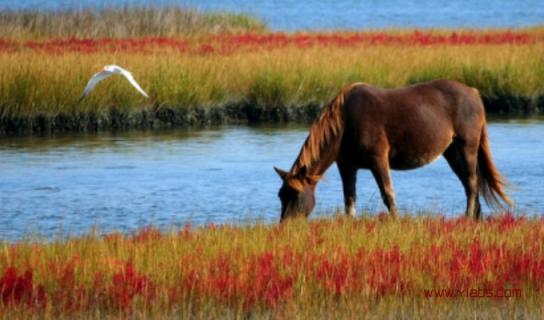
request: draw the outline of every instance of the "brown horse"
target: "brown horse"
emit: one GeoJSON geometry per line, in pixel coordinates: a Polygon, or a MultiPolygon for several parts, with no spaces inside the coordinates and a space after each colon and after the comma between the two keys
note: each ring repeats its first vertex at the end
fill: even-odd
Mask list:
{"type": "Polygon", "coordinates": [[[357,83],[347,86],[323,109],[319,118],[314,122],[297,158],[289,172],[274,168],[284,182],[278,193],[282,204],[281,219],[299,215],[309,216],[315,205],[315,188],[323,173],[336,161],[342,179],[346,214],[355,216],[356,184],[356,173],[359,168],[370,169],[378,185],[383,200],[391,215],[397,217],[394,192],[389,169],[406,170],[421,167],[443,155],[463,185],[467,198],[466,215],[477,219],[482,215],[478,195],[480,191],[489,204],[500,204],[500,198],[509,205],[513,204],[504,191],[504,181],[492,161],[486,129],[485,111],[478,90],[454,81],[437,80],[407,87],[392,89],[382,89],[362,83],[357,83]]]}

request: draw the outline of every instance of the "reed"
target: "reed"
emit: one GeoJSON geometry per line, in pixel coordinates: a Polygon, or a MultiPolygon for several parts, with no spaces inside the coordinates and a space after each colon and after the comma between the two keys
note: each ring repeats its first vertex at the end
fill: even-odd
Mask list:
{"type": "Polygon", "coordinates": [[[357,219],[347,219],[342,215],[329,220],[295,221],[280,225],[253,224],[192,227],[162,231],[149,227],[130,234],[113,233],[102,235],[96,233],[47,241],[34,237],[14,243],[0,243],[0,310],[3,317],[64,318],[95,318],[102,317],[158,318],[179,317],[206,318],[219,316],[233,318],[314,318],[318,313],[327,317],[386,318],[443,317],[459,319],[490,316],[496,318],[537,318],[543,310],[544,268],[544,222],[543,218],[497,215],[479,223],[470,219],[435,216],[405,216],[393,222],[384,214],[374,216],[366,214],[357,219]],[[437,291],[453,295],[439,297],[437,291]]]}
{"type": "Polygon", "coordinates": [[[49,11],[30,10],[8,11],[0,11],[0,34],[13,39],[60,38],[72,37],[85,38],[107,38],[147,37],[151,36],[162,37],[185,36],[194,34],[226,32],[255,31],[264,31],[266,28],[264,23],[258,19],[249,15],[240,13],[214,12],[202,12],[195,9],[175,6],[157,7],[149,5],[147,6],[136,6],[72,9],[49,11]]]}

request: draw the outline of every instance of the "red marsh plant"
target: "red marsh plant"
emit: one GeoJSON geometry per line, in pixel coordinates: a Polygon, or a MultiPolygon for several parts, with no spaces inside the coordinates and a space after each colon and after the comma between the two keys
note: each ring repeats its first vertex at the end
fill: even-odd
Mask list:
{"type": "Polygon", "coordinates": [[[367,216],[357,219],[336,218],[332,220],[293,221],[279,226],[275,225],[186,227],[179,231],[165,232],[149,227],[130,235],[117,234],[102,236],[93,235],[51,242],[23,241],[16,244],[4,243],[0,256],[0,276],[1,312],[6,315],[72,315],[90,313],[131,315],[137,317],[179,315],[202,317],[227,312],[235,317],[251,314],[301,315],[327,306],[342,305],[345,311],[362,309],[386,313],[367,304],[374,300],[375,305],[390,304],[405,313],[427,305],[429,290],[452,290],[457,293],[468,292],[464,296],[440,302],[448,310],[460,310],[474,304],[499,307],[516,298],[516,303],[524,306],[528,316],[540,310],[537,306],[544,300],[544,219],[519,217],[508,214],[489,218],[482,223],[463,218],[426,217],[402,217],[398,222],[367,216]],[[485,292],[519,290],[520,296],[508,298],[488,297],[478,302],[470,300],[469,290],[485,292]]]}
{"type": "Polygon", "coordinates": [[[188,37],[146,37],[124,38],[76,38],[29,40],[0,39],[0,52],[28,49],[53,54],[60,54],[70,52],[86,53],[107,52],[118,52],[149,53],[155,50],[168,49],[181,53],[204,54],[233,54],[240,51],[245,52],[249,51],[272,50],[292,47],[299,48],[307,48],[319,46],[334,47],[353,47],[383,45],[388,46],[431,46],[500,45],[509,44],[513,45],[534,44],[544,42],[544,33],[539,29],[531,31],[522,30],[486,31],[458,30],[454,31],[422,31],[418,30],[399,32],[391,31],[380,32],[376,31],[316,33],[247,33],[235,34],[227,33],[216,35],[204,35],[188,37]]]}

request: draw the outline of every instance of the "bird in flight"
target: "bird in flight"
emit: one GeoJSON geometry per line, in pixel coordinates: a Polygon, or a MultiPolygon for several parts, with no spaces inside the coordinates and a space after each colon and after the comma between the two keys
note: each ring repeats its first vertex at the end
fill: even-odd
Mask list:
{"type": "Polygon", "coordinates": [[[103,70],[93,75],[87,84],[79,101],[86,97],[95,87],[99,82],[105,79],[114,74],[118,74],[123,76],[129,81],[131,85],[143,95],[147,98],[149,97],[146,93],[135,80],[131,73],[127,70],[119,66],[115,65],[106,65],[103,70]]]}

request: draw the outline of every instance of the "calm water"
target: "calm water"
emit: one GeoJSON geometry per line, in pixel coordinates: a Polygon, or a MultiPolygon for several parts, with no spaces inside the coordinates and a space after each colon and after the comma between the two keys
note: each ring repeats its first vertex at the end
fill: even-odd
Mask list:
{"type": "MultiPolygon", "coordinates": [[[[77,136],[0,138],[0,238],[15,240],[30,232],[36,232],[46,236],[57,235],[63,232],[81,233],[96,225],[103,231],[114,230],[129,231],[152,223],[165,228],[186,223],[231,223],[259,219],[272,222],[278,221],[280,204],[276,194],[281,182],[271,167],[289,168],[307,134],[307,128],[270,128],[228,127],[211,130],[195,131],[172,131],[85,135],[77,136]]],[[[544,149],[542,145],[544,122],[527,122],[511,121],[492,123],[489,129],[495,161],[501,171],[516,186],[511,194],[517,205],[517,211],[532,214],[544,212],[544,165],[544,149]]],[[[393,173],[399,208],[408,211],[434,210],[449,215],[462,214],[465,202],[463,190],[444,160],[440,159],[427,167],[411,171],[393,173]]],[[[337,168],[333,166],[318,186],[316,216],[342,207],[342,190],[337,168]]],[[[384,210],[376,185],[368,171],[360,171],[358,178],[358,211],[368,209],[374,211],[384,210]]]]}
{"type": "MultiPolygon", "coordinates": [[[[249,0],[184,0],[180,1],[168,0],[153,1],[153,5],[162,4],[174,4],[193,7],[205,10],[222,10],[249,13],[262,18],[272,30],[324,29],[350,29],[396,27],[477,27],[481,28],[494,27],[518,27],[544,23],[544,6],[541,0],[500,0],[490,1],[484,0],[416,1],[386,0],[388,1],[320,0],[292,1],[288,0],[261,1],[249,0]]],[[[137,4],[151,4],[149,0],[43,0],[22,0],[18,1],[0,0],[0,9],[37,8],[49,9],[54,8],[74,8],[94,6],[101,7],[114,5],[137,4]]]]}

